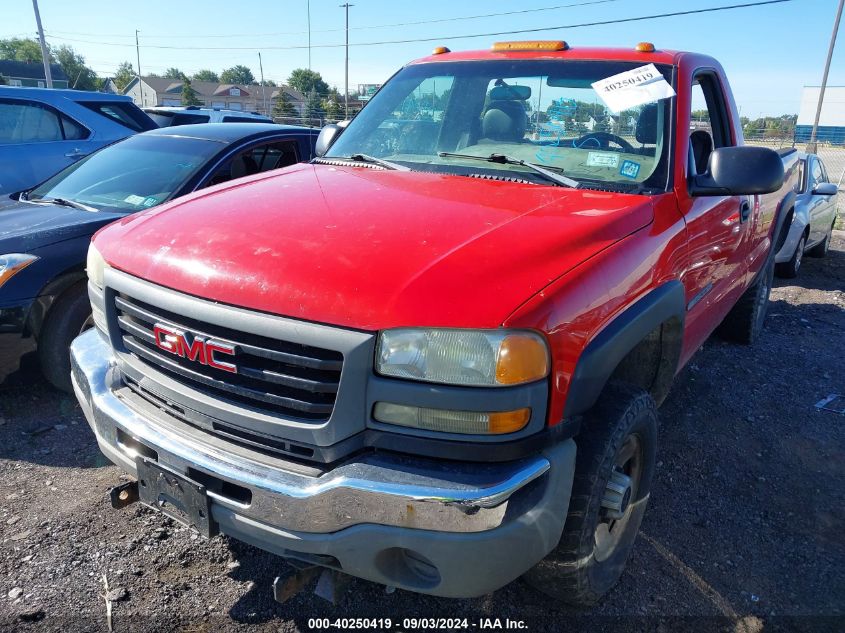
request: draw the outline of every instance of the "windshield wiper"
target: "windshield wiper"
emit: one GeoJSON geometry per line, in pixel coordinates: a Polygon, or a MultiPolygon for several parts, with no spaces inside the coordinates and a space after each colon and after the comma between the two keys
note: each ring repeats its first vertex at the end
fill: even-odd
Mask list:
{"type": "Polygon", "coordinates": [[[366,154],[360,153],[356,153],[346,157],[325,157],[328,158],[335,158],[343,160],[373,164],[392,170],[405,171],[410,171],[410,169],[402,165],[366,154]]]}
{"type": "Polygon", "coordinates": [[[576,180],[554,172],[542,166],[519,159],[503,154],[494,153],[484,156],[446,152],[438,152],[438,156],[444,158],[456,158],[477,160],[501,164],[512,164],[526,167],[539,174],[547,180],[555,183],[559,185],[575,189],[579,188],[580,183],[576,180]]]}
{"type": "Polygon", "coordinates": [[[40,204],[53,204],[73,208],[90,212],[99,212],[99,209],[72,200],[61,198],[44,197],[32,199],[27,197],[25,201],[40,204]]]}

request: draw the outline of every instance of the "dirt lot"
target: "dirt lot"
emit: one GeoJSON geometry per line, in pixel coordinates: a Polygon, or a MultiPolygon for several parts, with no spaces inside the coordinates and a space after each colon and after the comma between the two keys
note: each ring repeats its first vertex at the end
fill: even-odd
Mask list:
{"type": "Polygon", "coordinates": [[[807,259],[797,281],[777,284],[763,341],[753,349],[710,340],[679,377],[673,392],[662,408],[660,462],[649,510],[624,578],[597,609],[579,612],[549,603],[520,580],[484,599],[453,601],[424,597],[355,580],[336,608],[306,591],[282,607],[271,600],[272,578],[292,572],[282,560],[222,537],[207,541],[137,505],[119,512],[108,507],[106,491],[121,481],[121,473],[101,457],[75,400],[52,391],[40,378],[30,358],[0,391],[0,629],[30,631],[107,630],[102,576],[109,578],[115,631],[309,630],[308,617],[382,616],[398,621],[410,616],[468,617],[471,630],[488,618],[523,620],[527,630],[718,630],[742,632],[845,629],[845,416],[817,411],[812,405],[830,393],[845,393],[845,232],[838,232],[828,260],[807,259]]]}

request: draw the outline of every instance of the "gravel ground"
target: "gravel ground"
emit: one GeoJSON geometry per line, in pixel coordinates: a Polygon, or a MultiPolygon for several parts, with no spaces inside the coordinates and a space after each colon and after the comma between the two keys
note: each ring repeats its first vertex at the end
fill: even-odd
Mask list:
{"type": "Polygon", "coordinates": [[[306,631],[311,617],[391,617],[395,623],[412,616],[469,617],[470,628],[483,628],[483,618],[521,620],[527,630],[706,630],[735,632],[845,630],[845,486],[845,416],[817,411],[812,405],[830,393],[845,393],[845,232],[838,231],[828,260],[806,259],[798,280],[777,283],[762,343],[747,349],[711,339],[678,378],[674,390],[662,408],[658,472],[643,527],[622,580],[597,608],[582,612],[551,604],[521,581],[480,599],[456,601],[421,596],[353,579],[336,607],[306,590],[283,606],[272,601],[272,578],[293,573],[284,561],[224,537],[207,541],[138,504],[119,511],[110,509],[106,491],[124,479],[101,455],[74,399],[51,390],[39,377],[31,357],[0,389],[0,629],[30,631],[107,630],[103,577],[108,578],[115,631],[306,631]]]}

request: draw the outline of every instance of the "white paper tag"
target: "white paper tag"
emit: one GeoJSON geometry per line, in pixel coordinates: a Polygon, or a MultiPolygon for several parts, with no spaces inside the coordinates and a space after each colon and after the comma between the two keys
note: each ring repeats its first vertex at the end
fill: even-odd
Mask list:
{"type": "Polygon", "coordinates": [[[619,158],[617,154],[600,152],[589,152],[586,162],[587,166],[592,166],[614,168],[618,167],[619,158]]]}
{"type": "Polygon", "coordinates": [[[144,197],[133,194],[131,194],[124,198],[124,202],[137,206],[144,202],[144,197]]]}
{"type": "Polygon", "coordinates": [[[612,76],[596,82],[591,85],[611,111],[618,113],[626,109],[674,96],[676,93],[652,63],[644,66],[612,76]]]}

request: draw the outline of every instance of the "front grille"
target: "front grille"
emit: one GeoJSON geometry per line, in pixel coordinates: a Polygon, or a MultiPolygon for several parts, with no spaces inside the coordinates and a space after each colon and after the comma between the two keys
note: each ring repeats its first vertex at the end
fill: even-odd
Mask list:
{"type": "Polygon", "coordinates": [[[271,413],[309,421],[323,421],[328,419],[333,411],[343,364],[343,355],[339,352],[251,334],[185,317],[146,303],[122,293],[115,295],[114,304],[122,342],[127,351],[171,378],[222,400],[271,413]],[[155,344],[154,328],[158,324],[231,346],[236,354],[224,358],[237,367],[237,373],[233,373],[196,362],[160,349],[155,344]]]}

